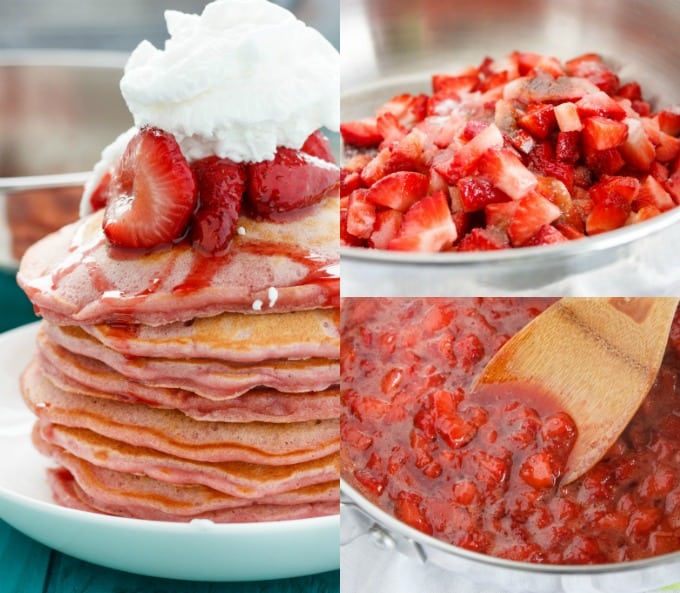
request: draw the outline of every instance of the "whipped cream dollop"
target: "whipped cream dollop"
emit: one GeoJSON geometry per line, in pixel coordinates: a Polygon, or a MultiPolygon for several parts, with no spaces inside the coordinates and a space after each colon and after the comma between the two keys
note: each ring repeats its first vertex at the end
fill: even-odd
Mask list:
{"type": "Polygon", "coordinates": [[[322,126],[336,131],[339,127],[339,53],[317,30],[306,25],[287,10],[265,0],[217,0],[206,6],[201,15],[168,10],[165,17],[170,37],[161,50],[146,41],[141,42],[128,59],[120,87],[137,127],[152,125],[174,134],[187,158],[192,160],[215,154],[240,162],[269,160],[274,156],[277,146],[300,148],[309,134],[322,126]]]}

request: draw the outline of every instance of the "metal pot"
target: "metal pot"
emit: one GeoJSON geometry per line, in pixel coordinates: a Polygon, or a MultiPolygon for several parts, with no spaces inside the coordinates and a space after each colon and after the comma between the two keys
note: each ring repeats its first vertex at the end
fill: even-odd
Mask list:
{"type": "MultiPolygon", "coordinates": [[[[366,116],[389,97],[405,91],[429,92],[430,76],[438,71],[455,73],[463,67],[478,64],[486,56],[503,57],[515,49],[551,54],[564,59],[588,52],[597,52],[618,67],[622,80],[637,80],[658,106],[680,103],[680,45],[676,42],[680,13],[680,3],[661,0],[630,0],[613,3],[609,0],[482,0],[467,2],[460,0],[344,0],[341,15],[342,77],[342,118],[348,120],[366,116]]],[[[342,291],[345,296],[386,296],[533,294],[549,295],[676,294],[680,291],[680,272],[672,256],[680,246],[680,208],[643,223],[561,245],[475,253],[402,253],[342,247],[342,291]]]]}
{"type": "Polygon", "coordinates": [[[0,53],[0,230],[0,267],[14,268],[26,247],[46,234],[76,219],[83,186],[103,148],[119,134],[132,125],[132,119],[120,94],[119,84],[126,55],[117,53],[102,52],[61,51],[57,52],[22,51],[0,53]]]}

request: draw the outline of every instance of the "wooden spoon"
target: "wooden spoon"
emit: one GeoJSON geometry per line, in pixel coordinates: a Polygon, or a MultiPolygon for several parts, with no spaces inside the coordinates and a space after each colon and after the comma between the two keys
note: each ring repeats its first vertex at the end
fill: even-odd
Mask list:
{"type": "Polygon", "coordinates": [[[650,390],[661,364],[679,298],[661,297],[640,297],[636,298],[563,298],[544,311],[505,344],[490,361],[475,382],[475,389],[483,385],[511,382],[533,385],[551,395],[558,406],[572,417],[578,429],[578,435],[560,483],[566,484],[578,478],[601,459],[628,424],[650,390]]]}

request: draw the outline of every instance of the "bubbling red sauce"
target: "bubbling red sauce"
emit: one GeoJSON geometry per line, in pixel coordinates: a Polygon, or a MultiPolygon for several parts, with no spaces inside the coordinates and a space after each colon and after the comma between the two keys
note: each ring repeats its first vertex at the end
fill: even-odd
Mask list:
{"type": "Polygon", "coordinates": [[[512,298],[440,299],[343,299],[341,318],[342,476],[372,502],[402,521],[441,540],[485,554],[521,561],[554,564],[590,564],[627,561],[680,550],[680,316],[676,315],[664,361],[653,388],[635,417],[601,462],[580,479],[566,486],[559,481],[578,433],[573,421],[545,395],[523,385],[507,385],[477,392],[470,389],[475,377],[504,342],[552,303],[555,299],[512,298]]]}

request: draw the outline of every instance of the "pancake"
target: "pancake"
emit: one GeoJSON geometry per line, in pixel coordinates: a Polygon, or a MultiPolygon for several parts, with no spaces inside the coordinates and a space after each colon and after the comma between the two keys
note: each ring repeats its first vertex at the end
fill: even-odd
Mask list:
{"type": "Polygon", "coordinates": [[[339,361],[321,358],[298,360],[275,360],[245,365],[207,359],[160,359],[144,357],[126,356],[106,347],[77,326],[60,327],[49,323],[43,323],[41,331],[57,344],[73,352],[99,360],[129,379],[155,386],[186,389],[211,399],[222,399],[238,396],[252,388],[262,386],[290,392],[321,391],[339,382],[339,361]]]}
{"type": "Polygon", "coordinates": [[[169,249],[130,253],[109,246],[102,231],[102,210],[90,215],[42,239],[27,250],[20,264],[17,280],[41,316],[56,323],[67,324],[137,323],[160,325],[218,315],[225,312],[278,312],[339,306],[339,233],[338,220],[339,198],[335,195],[314,206],[275,220],[256,220],[242,215],[238,224],[245,232],[235,235],[227,255],[219,257],[202,255],[187,242],[174,245],[169,249]]]}
{"type": "Polygon", "coordinates": [[[269,359],[337,358],[339,350],[339,309],[317,309],[313,310],[261,315],[250,315],[227,313],[214,317],[200,318],[188,323],[180,322],[161,326],[135,325],[106,325],[84,326],[83,329],[109,348],[127,356],[133,356],[176,359],[181,358],[207,358],[242,363],[260,362],[269,359]]]}
{"type": "Polygon", "coordinates": [[[232,496],[249,499],[261,498],[312,485],[337,480],[339,473],[338,452],[324,458],[303,463],[274,467],[240,462],[220,463],[195,462],[161,453],[152,449],[134,446],[107,438],[88,430],[38,422],[34,439],[37,447],[47,455],[52,455],[54,446],[91,464],[119,472],[144,475],[157,480],[177,484],[191,484],[202,485],[232,496]]]}
{"type": "Polygon", "coordinates": [[[156,509],[141,509],[135,506],[116,507],[109,506],[105,509],[99,507],[77,483],[71,473],[64,468],[48,469],[48,478],[55,500],[63,506],[91,512],[95,512],[135,518],[171,521],[189,521],[197,519],[204,519],[219,523],[235,523],[273,521],[302,519],[339,513],[339,506],[337,502],[319,502],[284,505],[253,504],[248,506],[223,509],[192,516],[168,514],[156,509]]]}
{"type": "Polygon", "coordinates": [[[238,397],[221,401],[204,398],[190,391],[174,388],[156,387],[130,380],[97,360],[75,354],[48,340],[44,334],[37,339],[38,360],[42,373],[56,386],[65,391],[95,397],[102,397],[132,403],[141,403],[151,406],[178,410],[197,420],[232,422],[296,422],[319,419],[337,418],[340,412],[339,387],[335,386],[320,392],[288,393],[265,388],[255,388],[238,397]]]}
{"type": "Polygon", "coordinates": [[[51,423],[90,430],[106,437],[133,445],[146,447],[190,460],[214,462],[237,461],[270,465],[287,465],[325,457],[339,450],[339,428],[337,419],[289,423],[275,423],[253,422],[244,423],[204,422],[192,419],[176,410],[168,410],[66,392],[55,386],[42,374],[35,358],[23,373],[21,379],[21,391],[26,404],[38,418],[51,423]]]}

